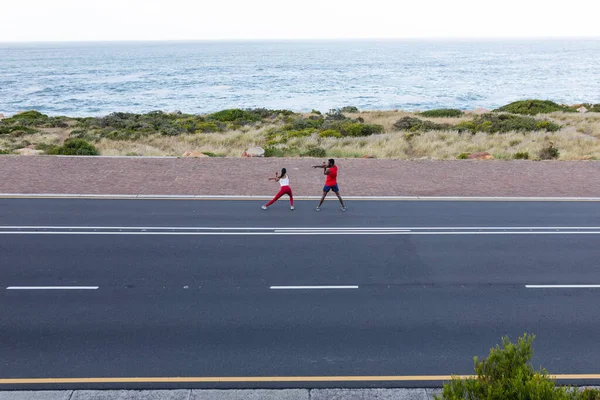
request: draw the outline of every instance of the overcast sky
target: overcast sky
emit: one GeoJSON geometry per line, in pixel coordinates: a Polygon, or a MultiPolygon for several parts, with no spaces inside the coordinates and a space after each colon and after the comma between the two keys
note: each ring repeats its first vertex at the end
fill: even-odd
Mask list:
{"type": "Polygon", "coordinates": [[[600,0],[561,1],[553,0],[362,0],[107,0],[40,0],[12,1],[8,0],[0,5],[0,41],[78,41],[101,40],[195,40],[246,39],[339,39],[364,38],[472,38],[600,36],[600,0]]]}

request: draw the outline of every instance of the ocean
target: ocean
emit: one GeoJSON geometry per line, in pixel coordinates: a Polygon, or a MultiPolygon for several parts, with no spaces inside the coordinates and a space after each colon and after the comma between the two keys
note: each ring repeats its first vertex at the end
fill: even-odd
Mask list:
{"type": "Polygon", "coordinates": [[[466,109],[479,107],[493,108],[515,100],[530,98],[548,99],[563,103],[600,102],[600,39],[557,39],[551,40],[439,41],[387,41],[239,42],[58,43],[32,44],[0,43],[0,113],[10,115],[20,111],[34,109],[50,115],[86,116],[105,115],[115,111],[146,112],[155,110],[206,113],[228,108],[272,108],[302,111],[316,109],[322,111],[345,106],[354,106],[367,110],[386,109],[421,110],[444,107],[466,109]]]}

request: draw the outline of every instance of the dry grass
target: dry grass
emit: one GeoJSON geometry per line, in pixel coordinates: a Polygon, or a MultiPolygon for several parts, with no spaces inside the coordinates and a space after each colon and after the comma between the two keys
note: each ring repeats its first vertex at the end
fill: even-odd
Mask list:
{"type": "MultiPolygon", "coordinates": [[[[290,155],[300,154],[309,146],[317,146],[325,149],[328,155],[335,157],[354,157],[373,156],[379,158],[410,159],[456,159],[460,153],[488,152],[498,159],[510,159],[518,152],[528,152],[531,158],[536,158],[541,149],[551,142],[560,151],[560,160],[600,159],[600,113],[554,113],[536,118],[548,118],[564,126],[555,134],[546,132],[493,134],[478,133],[474,135],[452,131],[437,131],[423,132],[417,135],[394,131],[393,124],[400,118],[415,114],[401,111],[371,111],[347,115],[353,118],[362,117],[366,123],[383,125],[386,133],[367,137],[321,138],[316,134],[309,137],[291,138],[284,146],[290,155]]],[[[238,157],[249,147],[265,145],[268,126],[263,125],[256,127],[244,127],[239,130],[217,133],[208,133],[173,136],[151,135],[137,141],[118,141],[104,139],[95,144],[102,155],[180,156],[187,151],[209,152],[221,156],[238,157]]],[[[71,129],[44,129],[43,133],[16,137],[0,137],[0,149],[13,150],[31,144],[61,144],[68,136],[71,129]]],[[[472,116],[466,116],[461,118],[427,118],[435,122],[455,124],[472,116]]]]}

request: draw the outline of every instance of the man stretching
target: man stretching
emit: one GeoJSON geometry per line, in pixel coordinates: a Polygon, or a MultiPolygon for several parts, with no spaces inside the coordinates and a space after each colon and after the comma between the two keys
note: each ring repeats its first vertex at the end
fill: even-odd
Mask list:
{"type": "Polygon", "coordinates": [[[324,162],[322,165],[314,166],[313,168],[324,168],[324,175],[326,175],[325,187],[324,185],[322,197],[316,211],[321,211],[321,206],[330,190],[332,190],[337,196],[340,202],[342,211],[345,212],[346,208],[339,192],[337,181],[338,168],[335,164],[334,159],[329,159],[327,163],[324,162]]]}

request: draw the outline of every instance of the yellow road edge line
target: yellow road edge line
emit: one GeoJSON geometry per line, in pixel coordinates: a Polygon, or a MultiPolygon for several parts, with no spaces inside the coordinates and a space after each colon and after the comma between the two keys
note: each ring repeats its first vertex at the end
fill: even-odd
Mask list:
{"type": "MultiPolygon", "coordinates": [[[[407,381],[447,381],[453,378],[473,378],[473,375],[418,375],[414,376],[296,376],[232,377],[115,377],[93,378],[0,378],[0,385],[23,384],[71,384],[94,383],[259,383],[282,382],[359,382],[376,381],[380,382],[407,381]]],[[[556,374],[549,377],[558,380],[583,380],[600,379],[600,374],[556,374]]]]}

